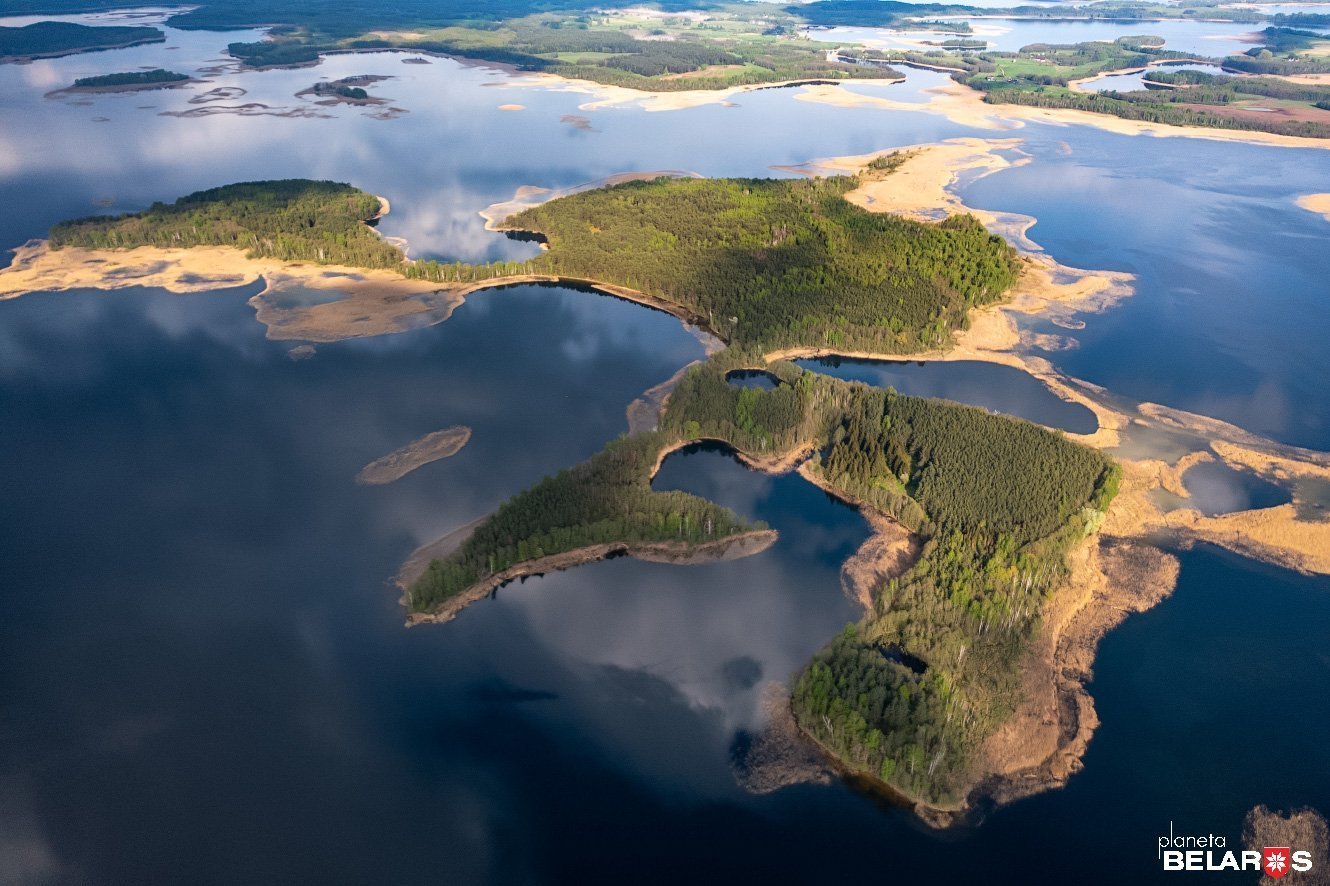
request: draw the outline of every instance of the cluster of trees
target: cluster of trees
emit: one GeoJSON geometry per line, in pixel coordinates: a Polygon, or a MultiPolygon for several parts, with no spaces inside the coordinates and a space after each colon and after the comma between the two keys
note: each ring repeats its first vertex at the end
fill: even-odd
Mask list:
{"type": "Polygon", "coordinates": [[[1152,71],[1145,75],[1145,82],[1187,87],[1183,89],[1160,91],[1159,97],[1168,101],[1208,104],[1225,104],[1247,97],[1257,96],[1282,100],[1316,103],[1330,100],[1330,86],[1293,82],[1285,79],[1269,77],[1239,77],[1211,74],[1203,71],[1185,70],[1174,72],[1152,71]]]}
{"type": "Polygon", "coordinates": [[[345,184],[326,181],[282,180],[235,184],[190,194],[171,204],[155,203],[146,211],[115,217],[96,216],[60,223],[50,230],[50,243],[53,248],[71,246],[98,249],[152,246],[177,249],[198,246],[233,246],[247,251],[250,256],[374,268],[402,268],[403,257],[399,249],[379,238],[365,222],[379,211],[378,198],[345,184]]]}
{"type": "MultiPolygon", "coordinates": [[[[391,4],[374,0],[205,0],[196,6],[187,7],[167,21],[171,27],[198,30],[231,30],[280,24],[292,31],[317,38],[334,39],[348,38],[379,30],[440,28],[452,26],[465,26],[480,29],[497,27],[500,22],[530,15],[533,5],[530,0],[397,0],[391,4]]],[[[564,11],[579,12],[587,7],[585,0],[541,0],[540,8],[551,12],[564,11]]],[[[14,0],[30,3],[41,11],[51,11],[63,4],[86,8],[87,0],[14,0]]],[[[611,8],[635,5],[636,0],[607,0],[596,4],[598,8],[611,8]]]]}
{"type": "Polygon", "coordinates": [[[1159,92],[1147,91],[1123,93],[1113,92],[1093,94],[1059,90],[1036,90],[998,89],[985,93],[985,102],[1017,104],[1051,108],[1067,108],[1109,114],[1127,119],[1163,124],[1271,132],[1276,134],[1316,138],[1330,138],[1330,125],[1316,121],[1302,121],[1265,115],[1239,116],[1223,113],[1223,105],[1216,105],[1214,111],[1185,106],[1182,96],[1158,98],[1159,92]]]}
{"type": "Polygon", "coordinates": [[[979,90],[1008,89],[1032,89],[1044,86],[1065,86],[1070,80],[1100,72],[1145,66],[1152,61],[1164,59],[1192,59],[1191,55],[1161,49],[1164,39],[1151,35],[1123,36],[1113,41],[1093,41],[1076,44],[1030,44],[1013,53],[1000,51],[960,52],[953,50],[965,48],[949,41],[938,50],[858,50],[855,54],[864,60],[879,63],[895,61],[954,71],[953,79],[979,90]]]}
{"type": "Polygon", "coordinates": [[[656,492],[650,488],[651,471],[659,454],[673,439],[665,434],[651,433],[617,440],[589,460],[542,482],[510,499],[480,525],[458,550],[443,560],[435,560],[407,593],[413,611],[427,611],[471,586],[514,565],[597,544],[645,542],[675,542],[699,544],[720,540],[741,531],[765,528],[762,524],[749,525],[730,511],[698,497],[678,491],[656,492]]]}
{"type": "MultiPolygon", "coordinates": [[[[523,274],[546,274],[627,286],[669,303],[731,341],[758,346],[831,345],[905,353],[943,344],[951,331],[965,323],[968,308],[994,301],[1014,282],[1018,270],[1013,249],[970,216],[954,216],[933,225],[865,211],[842,199],[854,177],[810,180],[664,179],[578,193],[520,213],[505,224],[511,229],[535,231],[548,241],[550,250],[527,261],[475,265],[429,261],[405,262],[400,251],[363,224],[378,209],[377,198],[344,184],[298,180],[243,183],[205,191],[125,216],[84,218],[58,225],[51,230],[51,245],[99,248],[235,246],[254,256],[395,270],[405,276],[448,284],[477,282],[523,274]]],[[[889,174],[896,160],[882,160],[869,175],[889,174]]]]}
{"type": "Polygon", "coordinates": [[[188,75],[158,68],[153,70],[115,73],[81,78],[77,78],[73,85],[77,88],[90,88],[149,85],[182,82],[190,79],[188,75]]]}
{"type": "Polygon", "coordinates": [[[760,364],[756,353],[735,347],[686,372],[670,398],[659,431],[618,440],[588,461],[505,502],[453,555],[433,563],[409,593],[412,609],[425,610],[516,564],[594,544],[663,541],[705,543],[750,528],[728,511],[683,492],[652,492],[649,477],[661,451],[680,442],[714,437],[753,455],[808,447],[820,480],[852,501],[865,501],[895,515],[924,539],[920,557],[907,572],[877,588],[873,612],[824,648],[794,681],[793,707],[800,726],[850,766],[930,802],[952,801],[964,789],[976,749],[1012,712],[1019,699],[1019,667],[1047,598],[1066,577],[1069,547],[1096,529],[1117,488],[1118,468],[1103,455],[1034,425],[948,402],[915,398],[806,371],[786,362],[765,367],[777,381],[770,390],[730,383],[728,371],[760,364]]]}
{"type": "Polygon", "coordinates": [[[675,41],[633,41],[642,45],[625,54],[612,56],[598,63],[604,67],[615,68],[646,77],[660,76],[666,74],[692,72],[709,65],[725,65],[743,63],[740,57],[716,47],[693,42],[675,41]]]}
{"type": "Polygon", "coordinates": [[[165,33],[153,27],[123,26],[87,26],[68,22],[42,21],[21,27],[0,27],[0,58],[32,58],[56,56],[92,50],[113,48],[165,41],[165,33]]]}
{"type": "Polygon", "coordinates": [[[1299,29],[1312,28],[1323,28],[1330,27],[1330,14],[1320,13],[1307,13],[1283,13],[1272,15],[1268,19],[1273,26],[1299,29]]]}
{"type": "MultiPolygon", "coordinates": [[[[909,3],[896,0],[823,0],[815,4],[787,6],[785,10],[815,25],[835,26],[913,27],[919,25],[919,16],[993,15],[997,11],[990,7],[979,8],[962,4],[926,3],[909,3]]],[[[1183,18],[1197,14],[1197,10],[1189,6],[1176,7],[1125,0],[1125,2],[1106,2],[1076,6],[1061,4],[1053,7],[1016,5],[1001,12],[1022,17],[1067,20],[1149,20],[1183,18]]],[[[1208,18],[1231,21],[1256,22],[1268,18],[1260,11],[1206,5],[1202,13],[1208,18]]]]}
{"type": "Polygon", "coordinates": [[[910,570],[877,589],[874,613],[826,647],[795,681],[794,708],[800,726],[852,767],[934,802],[957,799],[978,745],[1009,716],[1018,700],[1020,663],[1047,597],[1064,581],[1068,548],[1096,528],[1117,490],[1118,468],[1103,455],[1030,423],[947,402],[909,397],[776,364],[771,368],[782,382],[769,392],[726,384],[724,368],[745,362],[742,355],[721,355],[686,375],[671,397],[661,428],[684,438],[717,437],[749,452],[807,446],[817,451],[812,468],[828,486],[893,516],[925,539],[920,557],[910,570]]]}
{"type": "Polygon", "coordinates": [[[319,82],[310,87],[307,91],[311,94],[321,96],[333,96],[356,101],[366,100],[370,97],[368,92],[363,87],[351,85],[343,82],[319,82]]]}
{"type": "Polygon", "coordinates": [[[612,283],[639,290],[690,310],[722,338],[742,344],[843,346],[894,352],[909,352],[944,343],[949,332],[965,323],[967,308],[996,301],[1014,282],[1018,267],[1013,249],[970,216],[955,216],[935,225],[862,210],[842,198],[857,182],[851,177],[808,180],[709,179],[663,179],[583,192],[530,209],[508,220],[504,227],[540,232],[551,249],[529,263],[540,272],[612,283]]]}
{"type": "MultiPolygon", "coordinates": [[[[1223,63],[1226,69],[1251,74],[1281,76],[1330,72],[1330,60],[1307,52],[1328,39],[1325,35],[1309,30],[1276,26],[1266,28],[1260,32],[1262,38],[1261,45],[1255,46],[1243,53],[1226,58],[1223,63]]],[[[1330,20],[1330,16],[1305,16],[1305,18],[1330,20]]],[[[1276,20],[1289,18],[1276,15],[1276,20]]]]}
{"type": "MultiPolygon", "coordinates": [[[[626,31],[594,22],[590,14],[572,15],[568,4],[543,4],[541,14],[505,9],[502,3],[475,16],[456,18],[448,14],[449,3],[429,12],[367,16],[367,22],[411,18],[411,24],[377,24],[376,30],[433,31],[424,37],[389,37],[368,34],[369,24],[351,30],[338,16],[330,20],[306,12],[289,18],[301,26],[274,29],[264,41],[229,45],[231,55],[254,67],[288,66],[308,63],[330,51],[402,48],[510,64],[524,70],[548,72],[615,85],[656,90],[702,89],[800,79],[888,78],[892,73],[828,61],[823,48],[806,42],[775,39],[787,30],[784,24],[770,26],[766,17],[738,40],[732,32],[718,32],[722,39],[688,31],[668,40],[639,39],[626,31]],[[699,75],[682,80],[673,75],[686,73],[699,75]]],[[[178,17],[193,23],[193,13],[178,17]]]]}

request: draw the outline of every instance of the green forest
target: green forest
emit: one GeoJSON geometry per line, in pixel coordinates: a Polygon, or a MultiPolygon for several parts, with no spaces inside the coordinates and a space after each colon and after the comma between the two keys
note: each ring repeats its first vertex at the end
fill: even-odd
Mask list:
{"type": "MultiPolygon", "coordinates": [[[[1127,92],[1088,92],[1069,89],[1070,82],[1105,72],[1145,68],[1153,64],[1195,59],[1187,54],[1164,50],[1162,38],[1143,35],[1075,44],[1030,44],[1015,52],[960,52],[945,48],[934,50],[854,50],[851,56],[861,64],[899,64],[922,65],[951,71],[955,80],[984,93],[986,103],[1080,110],[1153,123],[1268,132],[1283,135],[1320,138],[1330,137],[1330,114],[1324,114],[1322,104],[1330,98],[1325,87],[1295,85],[1265,77],[1238,77],[1202,74],[1196,79],[1152,68],[1146,80],[1172,88],[1150,88],[1127,92]],[[1247,108],[1265,109],[1252,114],[1247,108]]],[[[1328,41],[1313,32],[1271,27],[1261,32],[1264,43],[1239,56],[1207,60],[1237,73],[1282,75],[1330,71],[1330,62],[1306,51],[1328,41]]]]}
{"type": "Polygon", "coordinates": [[[42,21],[21,27],[0,27],[0,59],[14,59],[50,57],[92,50],[123,47],[145,43],[164,42],[165,33],[153,27],[119,26],[87,26],[68,22],[42,21]]]}
{"type": "Polygon", "coordinates": [[[145,211],[112,217],[94,216],[61,223],[50,229],[50,246],[55,249],[68,246],[95,249],[131,248],[147,245],[168,248],[203,246],[228,246],[243,249],[251,256],[372,268],[402,268],[403,257],[399,249],[381,239],[365,222],[380,210],[378,198],[345,184],[295,179],[234,184],[190,194],[171,204],[155,203],[145,211]]]}
{"type": "Polygon", "coordinates": [[[186,81],[190,79],[188,75],[160,69],[145,71],[122,72],[81,78],[77,78],[73,84],[75,88],[96,88],[129,86],[133,87],[159,84],[164,85],[186,81]]]}
{"type": "MultiPolygon", "coordinates": [[[[380,208],[376,197],[344,184],[295,180],[240,184],[204,191],[119,218],[96,217],[55,226],[51,244],[93,247],[226,245],[277,258],[395,269],[408,276],[450,282],[529,272],[590,279],[637,288],[701,317],[734,346],[687,372],[671,396],[657,432],[620,439],[583,464],[545,480],[501,506],[453,555],[432,564],[408,592],[411,610],[423,613],[516,564],[594,544],[648,542],[707,543],[756,527],[711,502],[680,492],[654,492],[649,481],[659,453],[675,444],[712,437],[753,455],[815,451],[811,470],[829,488],[897,519],[923,539],[922,556],[908,572],[878,588],[872,613],[825,648],[793,684],[796,716],[803,729],[848,765],[931,802],[953,801],[964,788],[975,750],[1017,702],[1018,661],[1035,629],[1042,604],[1065,577],[1068,547],[1095,529],[1116,488],[1116,468],[1104,456],[1033,424],[942,401],[924,400],[834,379],[779,362],[766,367],[761,354],[784,344],[903,351],[942,344],[971,306],[996,301],[1016,277],[1012,248],[967,215],[928,225],[864,211],[842,199],[857,179],[660,179],[577,193],[523,212],[507,225],[541,233],[551,248],[534,260],[479,266],[407,261],[364,222],[380,208]],[[732,385],[726,370],[764,366],[780,380],[770,391],[732,385]]],[[[864,175],[891,175],[901,158],[887,156],[864,175]]]]}
{"type": "Polygon", "coordinates": [[[670,398],[659,431],[620,439],[584,464],[547,479],[503,504],[455,554],[434,563],[408,593],[412,611],[423,611],[518,562],[597,543],[669,540],[699,543],[751,528],[736,516],[690,494],[653,492],[648,484],[659,453],[683,442],[716,438],[754,456],[805,449],[814,453],[810,469],[830,490],[893,516],[923,539],[922,554],[909,571],[877,588],[873,611],[832,640],[792,682],[794,709],[801,728],[850,767],[925,801],[943,803],[962,799],[979,746],[1011,713],[1019,700],[1019,662],[1037,628],[1043,604],[1066,578],[1069,547],[1096,531],[1117,488],[1118,468],[1102,454],[1033,424],[944,401],[915,398],[802,370],[789,362],[766,366],[780,381],[771,391],[733,385],[725,371],[756,364],[733,348],[688,371],[670,398]]]}
{"type": "Polygon", "coordinates": [[[741,179],[663,179],[583,192],[520,213],[504,222],[503,228],[536,231],[547,239],[550,250],[529,263],[535,271],[623,285],[687,308],[726,341],[770,348],[797,345],[834,346],[898,353],[942,345],[965,321],[968,308],[997,301],[1016,279],[1018,267],[1014,250],[970,216],[953,216],[938,224],[925,224],[858,208],[842,197],[858,183],[854,177],[787,180],[741,179]]]}
{"type": "MultiPolygon", "coordinates": [[[[1016,279],[1018,266],[1013,249],[970,216],[953,216],[935,225],[862,210],[842,198],[858,181],[851,176],[816,179],[661,179],[581,192],[520,213],[503,224],[506,229],[536,232],[548,241],[549,250],[528,261],[476,265],[404,260],[401,252],[362,223],[378,210],[377,198],[344,184],[295,180],[237,184],[198,193],[122,217],[95,216],[58,225],[51,230],[51,245],[96,248],[235,246],[256,257],[393,269],[408,277],[450,284],[478,282],[518,274],[552,275],[625,286],[675,305],[728,341],[768,348],[809,345],[904,353],[945,345],[952,331],[965,325],[968,308],[997,301],[1016,279]]],[[[865,174],[890,174],[893,161],[887,160],[865,174]]]]}
{"type": "MultiPolygon", "coordinates": [[[[1126,119],[1161,124],[1267,132],[1275,134],[1311,138],[1330,138],[1330,114],[1324,114],[1322,120],[1281,119],[1265,112],[1248,117],[1225,113],[1225,108],[1235,99],[1240,99],[1245,91],[1231,88],[1218,93],[1221,99],[1210,107],[1190,105],[1187,101],[1192,96],[1172,91],[1167,92],[1151,90],[1130,92],[1086,93],[1055,89],[1023,90],[996,90],[985,93],[985,102],[1016,104],[1049,108],[1063,108],[1109,114],[1126,119]]],[[[1308,107],[1319,108],[1315,102],[1307,102],[1308,107]]]]}
{"type": "Polygon", "coordinates": [[[584,463],[546,479],[509,500],[479,526],[457,552],[442,560],[435,560],[407,592],[411,611],[426,612],[471,586],[514,565],[589,546],[609,543],[670,542],[694,545],[722,540],[738,532],[767,528],[760,523],[748,524],[726,509],[698,497],[678,491],[656,492],[650,488],[651,471],[659,454],[671,440],[663,434],[651,433],[619,439],[584,463]]]}
{"type": "Polygon", "coordinates": [[[719,438],[749,452],[780,451],[802,445],[816,447],[813,470],[829,486],[894,517],[924,539],[921,557],[908,572],[878,588],[874,612],[833,640],[793,682],[794,709],[800,726],[850,767],[887,782],[908,795],[936,803],[961,800],[978,745],[1009,716],[1018,701],[1020,659],[1037,627],[1043,603],[1066,577],[1065,556],[1072,545],[1097,529],[1118,485],[1118,468],[1104,455],[1030,423],[947,402],[909,397],[776,364],[782,383],[772,391],[736,387],[724,381],[724,354],[687,375],[671,398],[661,428],[685,437],[719,438]]]}

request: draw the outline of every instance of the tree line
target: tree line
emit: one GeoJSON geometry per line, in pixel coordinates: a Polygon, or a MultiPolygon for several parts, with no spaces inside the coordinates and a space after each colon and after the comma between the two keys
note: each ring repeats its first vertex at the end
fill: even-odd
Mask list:
{"type": "Polygon", "coordinates": [[[770,392],[726,383],[724,371],[753,361],[738,351],[723,353],[685,375],[671,397],[661,428],[687,438],[714,437],[754,453],[808,446],[816,452],[810,468],[824,483],[899,520],[923,539],[921,556],[906,573],[876,588],[873,613],[826,646],[793,683],[793,705],[799,725],[851,767],[932,802],[958,799],[978,747],[1009,715],[1019,700],[1019,667],[1045,602],[1066,578],[1069,547],[1096,529],[1117,490],[1119,469],[1105,456],[1031,423],[948,402],[911,397],[778,364],[768,367],[782,381],[770,392]]]}
{"type": "Polygon", "coordinates": [[[935,225],[862,210],[842,197],[859,182],[851,176],[820,179],[663,179],[583,192],[530,209],[506,221],[503,227],[540,232],[551,248],[529,264],[539,272],[597,280],[636,289],[686,308],[727,341],[773,347],[802,344],[906,352],[939,345],[966,322],[968,308],[997,301],[1013,283],[1019,270],[1014,250],[970,216],[953,216],[935,225]]]}
{"type": "Polygon", "coordinates": [[[147,71],[122,72],[81,78],[77,78],[73,85],[77,88],[90,88],[120,86],[135,86],[152,84],[182,82],[190,79],[188,75],[159,68],[147,71]]]}
{"type": "Polygon", "coordinates": [[[379,198],[343,183],[294,179],[234,184],[189,194],[171,204],[157,203],[141,212],[113,217],[95,216],[59,223],[50,230],[50,245],[57,249],[68,246],[96,249],[112,249],[154,246],[173,249],[200,246],[229,246],[244,250],[253,257],[402,270],[402,251],[379,237],[365,222],[380,210],[379,198]]]}
{"type": "Polygon", "coordinates": [[[673,440],[668,435],[650,433],[617,440],[585,462],[546,479],[513,497],[477,527],[456,552],[432,563],[407,592],[412,611],[427,611],[473,585],[517,564],[593,545],[610,543],[673,542],[695,545],[720,540],[738,532],[766,528],[762,523],[750,524],[723,507],[680,491],[657,492],[650,488],[651,472],[659,453],[673,440]]]}

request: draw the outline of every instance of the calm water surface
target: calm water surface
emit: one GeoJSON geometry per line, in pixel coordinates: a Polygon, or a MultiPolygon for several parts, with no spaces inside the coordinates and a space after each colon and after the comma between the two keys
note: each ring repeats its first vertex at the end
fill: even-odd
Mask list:
{"type": "Polygon", "coordinates": [[[1061,399],[1034,377],[1017,368],[976,361],[934,362],[922,363],[827,358],[796,361],[804,368],[852,381],[861,381],[881,387],[891,387],[904,394],[947,399],[1018,417],[1078,434],[1091,434],[1099,427],[1095,416],[1087,407],[1061,399]]]}
{"type": "MultiPolygon", "coordinates": [[[[830,858],[838,876],[1038,883],[1154,882],[1156,836],[1167,824],[1235,836],[1253,804],[1330,806],[1330,714],[1316,703],[1330,677],[1322,627],[1330,622],[1330,585],[1201,547],[1186,553],[1176,596],[1106,638],[1093,687],[1104,723],[1069,788],[996,813],[978,830],[938,837],[837,783],[751,798],[735,787],[728,762],[738,736],[757,725],[757,687],[786,677],[856,612],[838,587],[837,568],[867,532],[859,517],[794,476],[764,478],[707,449],[669,458],[656,484],[705,494],[782,531],[779,544],[752,560],[680,569],[619,559],[505,588],[448,625],[406,630],[389,578],[412,548],[488,511],[510,494],[589,455],[626,428],[624,406],[702,351],[672,318],[611,299],[558,288],[521,287],[472,297],[446,324],[399,335],[323,346],[297,362],[254,321],[247,288],[186,297],[144,290],[30,295],[0,305],[0,852],[5,877],[57,882],[566,882],[699,880],[825,882],[830,858]],[[383,488],[352,483],[363,464],[427,432],[456,423],[474,429],[467,448],[383,488]],[[1261,711],[1297,711],[1276,730],[1261,711]]],[[[509,76],[440,59],[417,67],[392,54],[335,58],[309,70],[217,74],[203,87],[74,101],[42,98],[76,77],[149,65],[196,72],[250,33],[170,32],[167,44],[0,68],[0,126],[0,201],[0,245],[14,247],[65,216],[131,209],[231,180],[304,175],[347,180],[393,200],[383,231],[409,240],[413,254],[480,259],[522,254],[531,247],[485,232],[476,211],[527,184],[566,187],[629,169],[690,169],[709,175],[769,175],[768,166],[976,133],[932,115],[816,106],[778,89],[680,113],[581,108],[590,96],[509,85],[509,76]],[[392,73],[375,91],[409,113],[388,121],[293,98],[320,77],[392,73]],[[246,101],[331,117],[160,116],[221,85],[246,89],[246,101]]],[[[965,185],[970,203],[1038,217],[1031,236],[1063,263],[1137,273],[1138,294],[1075,333],[1080,348],[1051,355],[1057,366],[1128,396],[1204,412],[1303,445],[1330,446],[1330,398],[1316,373],[1330,325],[1325,221],[1292,205],[1297,193],[1330,190],[1323,153],[1108,135],[1087,129],[1031,126],[1011,132],[1037,162],[965,185]]],[[[1017,414],[1050,406],[1015,380],[948,394],[1017,414]]],[[[917,101],[930,79],[853,88],[917,101]]]]}
{"type": "MultiPolygon", "coordinates": [[[[1145,78],[1150,70],[1134,73],[1112,75],[1100,78],[1081,85],[1082,90],[1098,92],[1116,91],[1121,92],[1137,91],[1147,89],[1145,78]]],[[[1199,71],[1214,75],[1223,75],[1223,70],[1219,66],[1199,64],[1181,64],[1177,65],[1158,66],[1152,70],[1165,73],[1189,70],[1199,71]]]]}

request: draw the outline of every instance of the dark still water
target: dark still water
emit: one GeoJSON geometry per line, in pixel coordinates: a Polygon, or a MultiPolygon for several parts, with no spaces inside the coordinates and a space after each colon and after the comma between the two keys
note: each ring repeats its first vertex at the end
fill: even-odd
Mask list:
{"type": "Polygon", "coordinates": [[[505,588],[449,624],[406,630],[388,578],[413,546],[487,511],[506,495],[591,453],[624,428],[623,406],[701,350],[672,318],[600,296],[553,288],[517,288],[474,297],[444,325],[380,339],[319,346],[314,357],[296,362],[254,322],[245,290],[183,297],[143,290],[36,295],[0,304],[0,835],[4,879],[37,882],[396,883],[823,882],[829,877],[1036,883],[1139,883],[1155,879],[1154,838],[1169,820],[1234,836],[1254,803],[1330,805],[1329,712],[1316,702],[1330,674],[1321,634],[1330,617],[1330,586],[1203,548],[1187,553],[1177,596],[1108,637],[1094,688],[1105,723],[1071,787],[995,814],[979,829],[939,837],[838,783],[751,798],[734,785],[729,758],[738,735],[755,727],[761,682],[784,679],[857,613],[838,587],[837,568],[867,533],[860,518],[796,476],[765,477],[710,449],[671,456],[655,483],[707,495],[782,531],[776,546],[751,560],[686,568],[617,559],[505,588]],[[462,452],[379,488],[351,482],[362,464],[428,431],[458,423],[475,431],[462,452]],[[1270,709],[1296,714],[1297,728],[1270,728],[1270,709]]]}
{"type": "Polygon", "coordinates": [[[823,358],[797,361],[804,368],[846,380],[863,382],[880,387],[891,387],[901,393],[916,396],[941,398],[1023,418],[1040,424],[1078,434],[1093,434],[1099,427],[1094,413],[1084,406],[1061,399],[1035,377],[1018,368],[978,361],[924,362],[823,358]]]}

